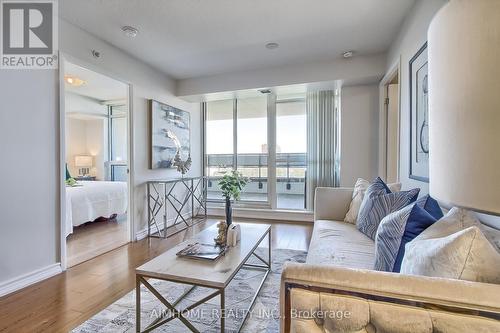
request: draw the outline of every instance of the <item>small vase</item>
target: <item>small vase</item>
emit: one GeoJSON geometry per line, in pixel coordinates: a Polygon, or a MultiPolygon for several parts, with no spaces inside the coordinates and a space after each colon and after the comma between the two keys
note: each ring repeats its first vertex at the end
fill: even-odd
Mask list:
{"type": "Polygon", "coordinates": [[[225,210],[226,218],[226,222],[228,227],[231,225],[232,221],[232,208],[231,201],[229,197],[226,197],[225,210]]]}

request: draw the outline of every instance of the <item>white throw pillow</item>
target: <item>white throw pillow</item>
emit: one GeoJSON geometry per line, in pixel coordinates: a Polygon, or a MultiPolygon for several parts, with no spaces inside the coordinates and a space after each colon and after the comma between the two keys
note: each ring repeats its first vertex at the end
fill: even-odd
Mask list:
{"type": "Polygon", "coordinates": [[[453,208],[448,214],[428,228],[413,240],[406,245],[405,252],[401,267],[401,274],[408,274],[448,278],[480,282],[500,284],[500,253],[496,246],[490,242],[483,232],[483,226],[467,209],[453,208]]]}
{"type": "MultiPolygon", "coordinates": [[[[344,219],[344,221],[349,223],[356,224],[357,219],[361,204],[364,198],[364,193],[365,195],[366,190],[370,184],[370,182],[364,179],[358,178],[354,187],[352,198],[349,209],[344,219]]],[[[387,185],[392,192],[397,192],[401,190],[401,183],[393,183],[387,185]]]]}

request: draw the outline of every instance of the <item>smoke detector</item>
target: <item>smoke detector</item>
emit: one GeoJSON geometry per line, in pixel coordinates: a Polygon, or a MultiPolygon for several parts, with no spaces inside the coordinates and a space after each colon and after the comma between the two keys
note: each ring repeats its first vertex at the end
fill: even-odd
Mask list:
{"type": "Polygon", "coordinates": [[[124,34],[128,37],[133,38],[137,36],[138,32],[139,31],[135,28],[131,26],[123,26],[121,29],[124,34]]]}
{"type": "Polygon", "coordinates": [[[345,52],[341,55],[345,58],[351,58],[353,56],[354,52],[352,51],[347,51],[345,52]]]}
{"type": "Polygon", "coordinates": [[[278,48],[279,46],[279,44],[275,42],[270,42],[265,45],[266,48],[271,50],[274,49],[278,48]]]}

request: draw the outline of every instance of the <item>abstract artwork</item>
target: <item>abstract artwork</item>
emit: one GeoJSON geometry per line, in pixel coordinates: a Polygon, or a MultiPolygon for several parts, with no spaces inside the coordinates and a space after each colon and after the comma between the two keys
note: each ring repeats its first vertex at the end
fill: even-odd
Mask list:
{"type": "Polygon", "coordinates": [[[150,99],[150,117],[151,149],[151,163],[150,167],[153,169],[166,168],[174,168],[174,159],[178,153],[181,160],[186,160],[190,155],[190,113],[179,109],[150,99]]]}
{"type": "Polygon", "coordinates": [[[413,179],[425,182],[429,182],[429,108],[428,95],[429,91],[428,86],[428,71],[427,42],[410,61],[409,67],[410,79],[410,117],[411,121],[410,126],[410,168],[409,177],[413,179]]]}

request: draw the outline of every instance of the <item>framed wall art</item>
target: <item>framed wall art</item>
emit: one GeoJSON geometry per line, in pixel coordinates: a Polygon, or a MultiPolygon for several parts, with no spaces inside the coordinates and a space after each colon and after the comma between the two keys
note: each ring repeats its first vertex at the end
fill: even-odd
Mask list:
{"type": "Polygon", "coordinates": [[[409,62],[410,94],[410,155],[409,178],[425,182],[429,182],[429,106],[428,97],[429,93],[428,78],[428,63],[427,44],[426,42],[409,62]]]}
{"type": "Polygon", "coordinates": [[[190,155],[190,113],[168,105],[153,100],[149,100],[150,110],[150,129],[151,145],[150,150],[151,154],[150,169],[173,168],[174,158],[178,152],[182,160],[186,160],[190,155]]]}

